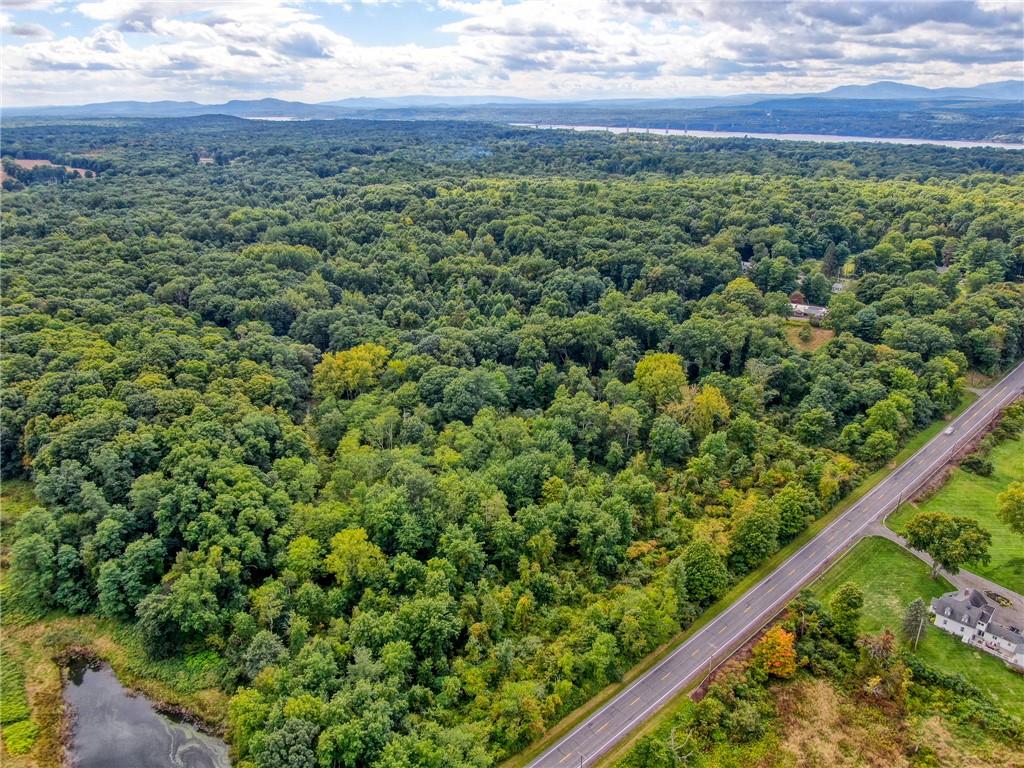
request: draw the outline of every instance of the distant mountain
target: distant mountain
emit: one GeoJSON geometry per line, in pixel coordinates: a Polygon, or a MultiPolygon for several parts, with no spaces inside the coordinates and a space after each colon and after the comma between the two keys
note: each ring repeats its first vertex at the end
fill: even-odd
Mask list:
{"type": "Polygon", "coordinates": [[[41,116],[87,118],[137,117],[152,118],[187,117],[214,114],[251,118],[332,119],[345,116],[345,110],[335,107],[269,98],[255,100],[233,100],[225,103],[205,105],[190,101],[161,101],[155,102],[127,101],[107,102],[74,106],[16,107],[4,108],[4,114],[10,116],[41,116]]]}
{"type": "Polygon", "coordinates": [[[479,121],[510,124],[581,125],[765,133],[792,133],[1024,142],[1024,80],[1011,80],[964,88],[928,88],[886,81],[863,85],[846,85],[818,94],[743,94],[720,97],[619,98],[545,101],[493,95],[372,97],[351,98],[315,104],[277,99],[235,100],[220,104],[202,104],[192,101],[123,101],[59,107],[6,108],[3,119],[26,118],[96,119],[101,118],[175,118],[220,115],[251,119],[312,120],[346,119],[479,121]]]}
{"type": "Polygon", "coordinates": [[[383,109],[409,107],[434,107],[455,106],[459,107],[490,104],[520,104],[541,103],[536,100],[524,98],[494,95],[468,96],[446,96],[412,95],[406,96],[375,98],[371,97],[354,97],[331,101],[320,102],[320,105],[353,109],[383,109]]]}
{"type": "Polygon", "coordinates": [[[965,88],[957,87],[930,88],[889,81],[881,81],[865,85],[847,85],[834,88],[820,95],[831,98],[854,99],[968,99],[1024,101],[1024,80],[1006,80],[965,88]]]}

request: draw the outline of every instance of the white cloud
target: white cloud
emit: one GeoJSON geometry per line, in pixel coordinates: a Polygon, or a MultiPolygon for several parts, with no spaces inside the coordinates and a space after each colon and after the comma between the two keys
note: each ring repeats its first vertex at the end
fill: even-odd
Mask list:
{"type": "MultiPolygon", "coordinates": [[[[350,95],[500,92],[527,96],[678,95],[748,91],[817,90],[848,82],[896,79],[927,85],[968,84],[1020,76],[1024,30],[1019,1],[859,2],[663,0],[437,0],[430,7],[461,18],[440,25],[436,31],[455,40],[445,45],[370,43],[335,22],[354,2],[335,2],[341,9],[295,0],[203,0],[91,0],[74,5],[74,16],[93,25],[87,33],[54,38],[44,25],[22,17],[30,1],[6,0],[4,86],[7,103],[52,103],[110,98],[189,98],[213,101],[261,94],[318,101],[350,95]]],[[[389,0],[370,0],[380,16],[418,10],[389,0]]],[[[48,6],[56,29],[58,7],[35,0],[33,8],[48,6]]]]}

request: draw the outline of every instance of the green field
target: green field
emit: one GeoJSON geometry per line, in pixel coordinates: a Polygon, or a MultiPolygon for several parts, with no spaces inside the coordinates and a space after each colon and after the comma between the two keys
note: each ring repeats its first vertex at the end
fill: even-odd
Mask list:
{"type": "MultiPolygon", "coordinates": [[[[853,581],[864,590],[865,600],[860,629],[866,632],[877,632],[887,627],[897,632],[904,607],[918,596],[926,600],[953,588],[944,580],[931,580],[927,565],[888,540],[880,538],[869,538],[859,543],[834,566],[812,585],[813,591],[825,600],[842,582],[853,581]]],[[[946,672],[960,672],[984,691],[1007,712],[1024,718],[1024,676],[1013,673],[998,659],[970,648],[954,637],[929,626],[917,650],[918,655],[928,663],[946,672]]]]}
{"type": "Polygon", "coordinates": [[[918,506],[907,505],[897,514],[889,518],[886,524],[896,532],[901,532],[907,521],[919,511],[938,511],[973,518],[992,534],[991,560],[990,564],[969,568],[974,572],[1019,593],[1024,593],[1024,538],[1010,530],[997,516],[997,497],[1012,481],[1024,479],[1024,436],[1016,440],[1005,441],[995,447],[988,456],[994,467],[991,477],[983,477],[958,469],[938,492],[918,506]]]}

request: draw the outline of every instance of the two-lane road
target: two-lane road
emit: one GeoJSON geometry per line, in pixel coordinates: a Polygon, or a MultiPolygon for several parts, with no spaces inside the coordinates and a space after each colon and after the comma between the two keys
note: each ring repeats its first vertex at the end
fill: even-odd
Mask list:
{"type": "Polygon", "coordinates": [[[1007,405],[1024,390],[1024,362],[991,388],[945,429],[770,574],[661,661],[529,764],[529,768],[569,768],[590,765],[674,696],[694,683],[778,614],[786,603],[837,557],[869,533],[870,525],[886,515],[929,480],[948,460],[953,452],[974,438],[1007,405]]]}

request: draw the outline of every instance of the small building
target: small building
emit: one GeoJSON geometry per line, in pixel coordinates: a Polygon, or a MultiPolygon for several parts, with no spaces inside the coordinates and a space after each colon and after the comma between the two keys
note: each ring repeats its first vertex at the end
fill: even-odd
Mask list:
{"type": "Polygon", "coordinates": [[[794,302],[790,302],[791,317],[815,320],[821,320],[826,316],[828,311],[827,307],[794,302]]]}
{"type": "Polygon", "coordinates": [[[1001,621],[998,616],[999,608],[980,591],[973,589],[966,589],[962,591],[947,593],[931,601],[931,611],[935,616],[935,626],[958,637],[965,643],[996,656],[1012,666],[1024,671],[1024,636],[1020,628],[1001,621]]]}

